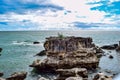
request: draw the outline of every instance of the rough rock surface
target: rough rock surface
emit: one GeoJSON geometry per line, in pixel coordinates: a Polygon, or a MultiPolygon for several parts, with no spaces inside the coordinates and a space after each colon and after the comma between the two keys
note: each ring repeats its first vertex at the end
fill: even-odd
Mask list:
{"type": "Polygon", "coordinates": [[[95,75],[93,79],[94,80],[113,80],[111,76],[108,76],[103,73],[99,73],[95,75]]]}
{"type": "MultiPolygon", "coordinates": [[[[59,74],[59,75],[56,80],[64,80],[70,77],[75,77],[88,78],[87,69],[83,68],[74,68],[70,69],[59,69],[55,71],[59,74]]],[[[70,80],[70,79],[69,78],[69,80],[70,80]]]]}
{"type": "Polygon", "coordinates": [[[39,56],[42,56],[46,55],[46,51],[44,50],[43,50],[37,54],[35,55],[39,56]]]}
{"type": "Polygon", "coordinates": [[[7,80],[24,80],[26,78],[27,74],[27,72],[16,72],[14,73],[9,77],[5,79],[7,80]]]}

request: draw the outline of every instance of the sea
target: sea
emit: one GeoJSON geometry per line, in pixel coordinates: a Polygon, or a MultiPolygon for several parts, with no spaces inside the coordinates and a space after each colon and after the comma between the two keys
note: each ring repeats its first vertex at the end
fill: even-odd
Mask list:
{"type": "MultiPolygon", "coordinates": [[[[46,56],[34,56],[42,50],[44,50],[44,49],[43,45],[47,37],[54,36],[58,36],[59,33],[64,35],[65,36],[69,36],[86,37],[92,37],[93,39],[93,43],[94,43],[98,46],[100,46],[112,44],[118,44],[120,40],[120,31],[89,31],[81,30],[79,31],[0,31],[0,48],[2,48],[3,49],[1,53],[0,60],[0,72],[3,72],[4,74],[3,78],[9,77],[12,73],[16,72],[25,71],[28,73],[26,80],[36,80],[40,77],[45,75],[44,74],[40,75],[41,74],[36,74],[33,72],[33,68],[29,67],[30,63],[31,65],[33,61],[37,59],[41,59],[42,60],[46,58],[46,56]],[[33,44],[34,41],[37,41],[41,43],[39,44],[33,44]]],[[[113,59],[109,59],[108,54],[107,56],[103,56],[100,60],[99,66],[101,70],[101,71],[110,72],[117,75],[114,78],[114,80],[120,80],[120,53],[115,51],[116,50],[104,50],[106,55],[108,53],[114,57],[113,59]]],[[[48,73],[45,77],[52,78],[55,76],[50,77],[48,73]]]]}

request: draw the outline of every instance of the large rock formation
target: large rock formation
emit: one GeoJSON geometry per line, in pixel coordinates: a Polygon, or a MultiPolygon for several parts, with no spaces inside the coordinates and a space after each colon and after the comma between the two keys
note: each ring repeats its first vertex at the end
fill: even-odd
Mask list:
{"type": "Polygon", "coordinates": [[[37,71],[41,72],[45,72],[52,71],[56,72],[57,69],[65,69],[80,68],[92,69],[96,69],[98,67],[99,61],[99,57],[98,59],[97,55],[103,52],[100,48],[95,46],[96,45],[92,43],[92,38],[88,37],[89,38],[75,37],[66,37],[62,38],[58,37],[48,37],[50,38],[46,38],[46,42],[44,43],[44,47],[46,52],[47,58],[43,60],[44,61],[38,60],[34,61],[32,65],[29,66],[32,67],[33,67],[37,69],[37,71]]]}

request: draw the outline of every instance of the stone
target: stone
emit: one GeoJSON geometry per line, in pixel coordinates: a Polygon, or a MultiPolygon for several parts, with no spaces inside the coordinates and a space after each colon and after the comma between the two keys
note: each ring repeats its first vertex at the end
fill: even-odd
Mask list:
{"type": "Polygon", "coordinates": [[[0,73],[0,77],[2,77],[4,75],[1,71],[0,73]]]}
{"type": "Polygon", "coordinates": [[[95,75],[93,79],[94,80],[113,80],[111,76],[108,76],[103,73],[99,73],[95,75]]]}
{"type": "Polygon", "coordinates": [[[83,80],[83,78],[81,77],[70,77],[66,79],[64,80],[83,80]]]}
{"type": "Polygon", "coordinates": [[[36,41],[34,42],[32,43],[34,44],[40,44],[40,42],[36,41]]]}
{"type": "Polygon", "coordinates": [[[113,50],[117,48],[118,46],[118,44],[115,44],[111,45],[105,45],[101,47],[102,49],[113,50]]]}
{"type": "Polygon", "coordinates": [[[16,72],[14,73],[9,77],[5,79],[7,80],[24,80],[26,78],[27,74],[27,72],[16,72]]]}
{"type": "Polygon", "coordinates": [[[43,50],[37,54],[35,55],[39,56],[42,56],[46,55],[46,51],[44,50],[43,50]]]}
{"type": "Polygon", "coordinates": [[[2,52],[2,50],[4,49],[0,48],[0,52],[2,52]]]}
{"type": "Polygon", "coordinates": [[[111,55],[108,56],[110,57],[108,58],[113,59],[113,56],[111,55]]]}
{"type": "MultiPolygon", "coordinates": [[[[62,80],[63,79],[64,80],[70,77],[76,77],[88,78],[87,71],[87,69],[83,68],[74,68],[70,69],[59,69],[55,71],[60,75],[57,77],[57,80],[62,80]]],[[[77,79],[78,78],[76,78],[76,79],[77,79]]],[[[81,79],[82,78],[80,78],[80,79],[81,79]]],[[[70,79],[69,78],[69,80],[70,80],[70,79]]],[[[73,78],[73,80],[74,80],[74,79],[73,78]]]]}

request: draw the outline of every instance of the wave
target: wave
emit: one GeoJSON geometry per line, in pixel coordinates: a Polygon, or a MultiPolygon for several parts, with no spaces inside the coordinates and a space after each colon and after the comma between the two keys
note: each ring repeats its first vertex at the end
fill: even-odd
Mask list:
{"type": "Polygon", "coordinates": [[[33,41],[12,41],[12,44],[15,45],[25,45],[23,46],[28,45],[39,46],[43,46],[43,42],[41,42],[38,44],[33,44],[33,41]]]}

